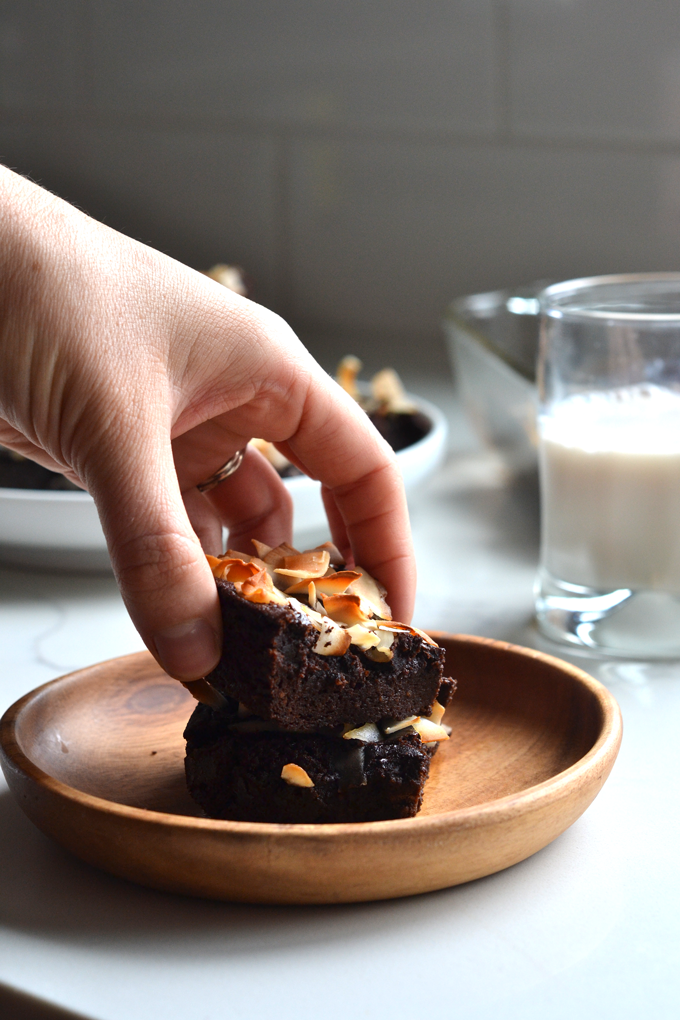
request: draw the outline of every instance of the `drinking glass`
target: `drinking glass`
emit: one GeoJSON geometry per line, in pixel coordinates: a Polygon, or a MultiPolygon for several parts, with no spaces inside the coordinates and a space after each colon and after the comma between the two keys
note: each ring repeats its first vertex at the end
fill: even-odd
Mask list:
{"type": "Polygon", "coordinates": [[[540,296],[541,314],[539,366],[539,457],[541,492],[541,554],[535,592],[536,611],[540,629],[550,638],[603,654],[644,659],[680,657],[680,273],[611,276],[576,280],[549,286],[540,296]]]}

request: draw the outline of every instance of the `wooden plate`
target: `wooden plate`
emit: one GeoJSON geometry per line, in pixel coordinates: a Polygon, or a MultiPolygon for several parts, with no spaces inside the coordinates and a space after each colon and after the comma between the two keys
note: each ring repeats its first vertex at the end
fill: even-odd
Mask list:
{"type": "Polygon", "coordinates": [[[415,819],[335,825],[287,825],[218,821],[202,818],[184,789],[182,731],[194,703],[182,687],[162,673],[147,652],[112,660],[50,682],[21,699],[6,712],[0,724],[1,763],[11,790],[32,822],[82,859],[122,877],[156,888],[205,897],[263,903],[331,903],[387,898],[431,891],[485,876],[525,859],[560,835],[591,803],[610,772],[620,745],[621,721],[618,706],[606,689],[578,668],[533,651],[482,638],[434,634],[447,651],[447,667],[460,686],[446,718],[454,732],[435,757],[422,811],[415,819]]]}

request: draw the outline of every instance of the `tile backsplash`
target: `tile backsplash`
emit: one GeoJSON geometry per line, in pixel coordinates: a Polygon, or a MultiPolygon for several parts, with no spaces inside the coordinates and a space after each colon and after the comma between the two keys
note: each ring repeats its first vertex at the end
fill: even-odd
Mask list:
{"type": "Polygon", "coordinates": [[[200,269],[220,260],[240,262],[256,282],[256,298],[285,314],[326,364],[340,351],[355,349],[371,365],[389,356],[394,363],[441,369],[444,359],[438,323],[446,303],[458,294],[550,278],[622,271],[680,269],[680,4],[675,0],[376,0],[192,0],[5,0],[0,10],[0,159],[112,225],[200,269]]]}

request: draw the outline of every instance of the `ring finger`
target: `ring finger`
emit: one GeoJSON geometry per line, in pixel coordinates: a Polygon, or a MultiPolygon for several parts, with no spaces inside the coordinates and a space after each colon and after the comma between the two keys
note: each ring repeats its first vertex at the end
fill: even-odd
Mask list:
{"type": "Polygon", "coordinates": [[[200,450],[194,450],[186,443],[175,444],[176,468],[190,520],[205,550],[212,553],[223,546],[221,535],[222,526],[229,528],[229,547],[252,553],[250,539],[256,538],[272,546],[292,540],[293,507],[291,497],[277,472],[257,450],[247,446],[241,465],[235,472],[204,495],[196,487],[196,463],[215,465],[213,473],[221,467],[220,459],[226,452],[223,447],[212,455],[203,443],[200,450]]]}

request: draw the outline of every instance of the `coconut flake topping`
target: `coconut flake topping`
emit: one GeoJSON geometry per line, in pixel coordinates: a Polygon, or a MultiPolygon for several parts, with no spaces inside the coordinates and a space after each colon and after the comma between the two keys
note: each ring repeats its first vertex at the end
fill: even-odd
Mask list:
{"type": "Polygon", "coordinates": [[[284,543],[274,548],[253,540],[256,556],[230,549],[221,557],[206,556],[215,578],[229,581],[243,598],[254,603],[286,605],[306,616],[319,634],[314,650],[317,654],[335,656],[345,654],[351,643],[375,661],[390,661],[393,656],[392,646],[395,634],[402,630],[416,634],[432,645],[437,644],[427,635],[418,629],[392,620],[385,589],[361,567],[345,570],[342,555],[330,541],[311,550],[301,552],[284,543]]]}

